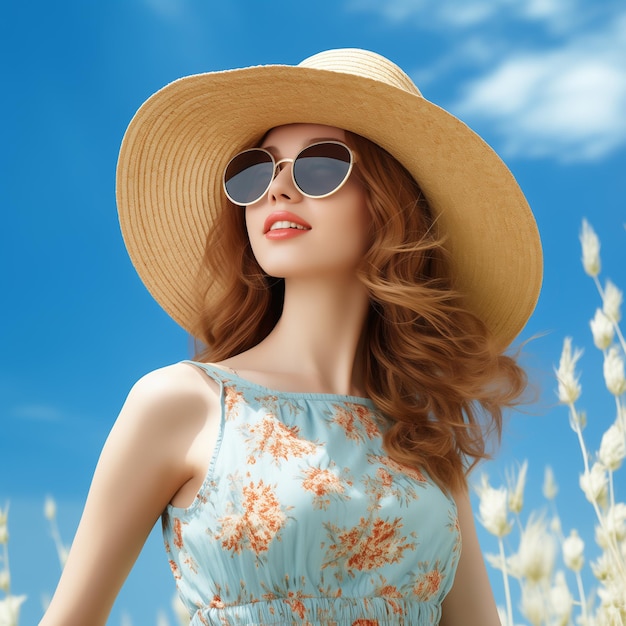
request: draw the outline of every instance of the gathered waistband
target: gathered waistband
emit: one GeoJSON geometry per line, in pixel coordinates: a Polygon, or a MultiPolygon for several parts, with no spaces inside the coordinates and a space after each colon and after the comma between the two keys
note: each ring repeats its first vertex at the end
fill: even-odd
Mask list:
{"type": "Polygon", "coordinates": [[[246,604],[220,606],[220,601],[214,601],[211,606],[199,608],[191,621],[190,626],[289,626],[306,624],[308,626],[416,626],[438,624],[440,617],[440,608],[438,604],[402,598],[382,597],[349,598],[345,597],[299,597],[295,594],[291,596],[246,604]]]}

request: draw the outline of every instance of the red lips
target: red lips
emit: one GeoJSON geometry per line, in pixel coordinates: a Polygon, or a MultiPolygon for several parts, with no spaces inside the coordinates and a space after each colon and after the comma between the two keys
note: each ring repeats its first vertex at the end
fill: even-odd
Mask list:
{"type": "Polygon", "coordinates": [[[313,227],[300,217],[288,211],[275,211],[267,217],[264,223],[264,234],[267,234],[275,223],[283,221],[295,223],[309,230],[313,227]]]}

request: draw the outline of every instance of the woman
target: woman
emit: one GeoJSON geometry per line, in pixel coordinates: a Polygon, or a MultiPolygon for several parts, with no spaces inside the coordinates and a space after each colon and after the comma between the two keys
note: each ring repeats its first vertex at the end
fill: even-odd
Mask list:
{"type": "Polygon", "coordinates": [[[133,262],[149,290],[171,316],[203,343],[196,361],[175,364],[144,376],[133,388],[105,445],[64,573],[42,625],[104,624],[116,595],[157,518],[161,515],[170,565],[193,624],[331,624],[359,626],[402,624],[487,625],[500,623],[477,541],[466,483],[467,472],[486,454],[486,436],[500,433],[502,408],[515,404],[525,387],[525,373],[504,352],[533,311],[541,281],[541,249],[533,217],[517,184],[495,153],[459,120],[422,98],[408,77],[387,59],[362,50],[334,50],[315,55],[298,66],[268,66],[186,77],[164,88],[142,106],[126,132],[118,166],[118,202],[123,234],[133,262]]]}

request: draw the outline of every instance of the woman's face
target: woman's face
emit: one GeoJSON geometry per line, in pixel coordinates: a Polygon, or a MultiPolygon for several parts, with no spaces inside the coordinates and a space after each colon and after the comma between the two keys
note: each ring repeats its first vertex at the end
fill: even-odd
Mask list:
{"type": "MultiPolygon", "coordinates": [[[[269,276],[285,278],[308,277],[338,277],[348,275],[352,277],[368,246],[370,220],[362,185],[353,171],[344,185],[336,192],[324,198],[310,198],[302,194],[294,184],[291,174],[292,163],[284,163],[272,183],[268,192],[263,198],[245,209],[246,225],[251,246],[257,262],[269,276]]],[[[310,124],[292,124],[271,129],[261,146],[270,152],[277,161],[287,158],[293,159],[303,148],[322,140],[337,140],[345,142],[345,132],[339,128],[310,124]]]]}

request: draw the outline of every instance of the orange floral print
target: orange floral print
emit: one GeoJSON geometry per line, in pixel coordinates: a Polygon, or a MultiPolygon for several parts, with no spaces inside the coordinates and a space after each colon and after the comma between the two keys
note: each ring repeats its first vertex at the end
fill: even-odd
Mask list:
{"type": "Polygon", "coordinates": [[[244,402],[244,396],[243,392],[239,392],[231,387],[226,387],[224,394],[225,416],[225,420],[230,421],[236,419],[238,416],[238,404],[244,402]]]}
{"type": "Polygon", "coordinates": [[[374,594],[387,599],[389,605],[395,614],[403,616],[404,612],[402,605],[395,600],[402,600],[405,594],[394,585],[388,584],[387,580],[381,576],[381,584],[375,589],[374,594]]]}
{"type": "Polygon", "coordinates": [[[234,514],[223,516],[218,520],[221,525],[221,531],[216,535],[216,539],[222,539],[223,547],[240,555],[244,549],[249,549],[258,554],[267,551],[271,542],[285,523],[286,516],[276,495],[271,486],[264,483],[262,478],[256,484],[252,481],[242,487],[243,503],[242,501],[243,515],[234,514]]]}
{"type": "Polygon", "coordinates": [[[379,621],[377,620],[361,619],[357,619],[356,621],[352,622],[352,626],[379,626],[379,621]]]}
{"type": "Polygon", "coordinates": [[[447,526],[450,532],[454,535],[455,539],[454,544],[452,548],[452,553],[458,558],[460,554],[462,545],[462,538],[459,519],[455,511],[449,510],[448,512],[449,522],[447,526]]]}
{"type": "Polygon", "coordinates": [[[330,504],[330,495],[340,495],[345,493],[345,486],[352,486],[352,482],[348,480],[345,482],[331,470],[314,467],[310,467],[303,472],[305,477],[302,483],[302,487],[306,490],[314,494],[313,504],[314,508],[326,510],[330,504]]]}
{"type": "Polygon", "coordinates": [[[435,568],[430,571],[419,575],[413,587],[413,592],[421,601],[428,601],[432,599],[435,594],[439,591],[440,585],[443,579],[443,575],[438,568],[438,564],[436,564],[435,568]]]}
{"type": "Polygon", "coordinates": [[[187,555],[183,560],[183,563],[185,563],[190,571],[197,575],[198,572],[198,565],[196,561],[191,556],[187,555]]]}
{"type": "Polygon", "coordinates": [[[175,546],[180,550],[184,549],[184,545],[182,537],[182,527],[181,520],[175,517],[173,527],[173,541],[175,546]]]}
{"type": "Polygon", "coordinates": [[[397,473],[406,475],[416,481],[421,482],[426,482],[426,476],[416,468],[402,464],[389,457],[372,455],[370,458],[370,462],[377,462],[397,473]]]}
{"type": "Polygon", "coordinates": [[[226,606],[219,595],[214,595],[209,605],[210,608],[222,609],[226,606]]]}
{"type": "Polygon", "coordinates": [[[393,483],[393,478],[391,474],[387,470],[383,468],[378,468],[377,472],[376,474],[382,484],[383,487],[391,487],[393,483]]]}
{"type": "Polygon", "coordinates": [[[271,414],[267,414],[257,423],[247,428],[250,436],[247,442],[251,449],[247,462],[254,465],[256,455],[264,453],[270,454],[277,464],[282,460],[287,460],[291,457],[302,457],[315,453],[318,446],[313,442],[299,438],[299,430],[297,426],[287,427],[271,414]]]}
{"type": "Polygon", "coordinates": [[[347,438],[356,441],[364,442],[368,439],[373,439],[381,436],[381,434],[372,411],[366,406],[355,403],[346,403],[343,405],[334,405],[334,413],[331,421],[339,425],[344,431],[347,438]]]}
{"type": "Polygon", "coordinates": [[[279,398],[275,395],[256,396],[254,400],[263,407],[270,413],[275,413],[281,409],[287,409],[292,416],[298,415],[302,410],[302,406],[295,400],[284,398],[279,398]]]}
{"type": "MultiPolygon", "coordinates": [[[[404,551],[415,549],[415,544],[407,541],[407,537],[398,533],[403,526],[400,518],[395,518],[392,523],[379,518],[372,521],[361,518],[359,525],[351,529],[334,533],[337,537],[336,541],[329,546],[330,561],[324,564],[323,567],[335,565],[342,561],[349,570],[353,569],[361,571],[375,569],[391,563],[396,563],[402,560],[404,551]]],[[[332,532],[337,530],[329,526],[332,532]]]]}
{"type": "Polygon", "coordinates": [[[302,601],[302,597],[306,597],[300,592],[296,593],[292,591],[289,591],[287,597],[282,600],[290,607],[293,613],[295,613],[302,621],[306,615],[306,607],[302,601]]]}

